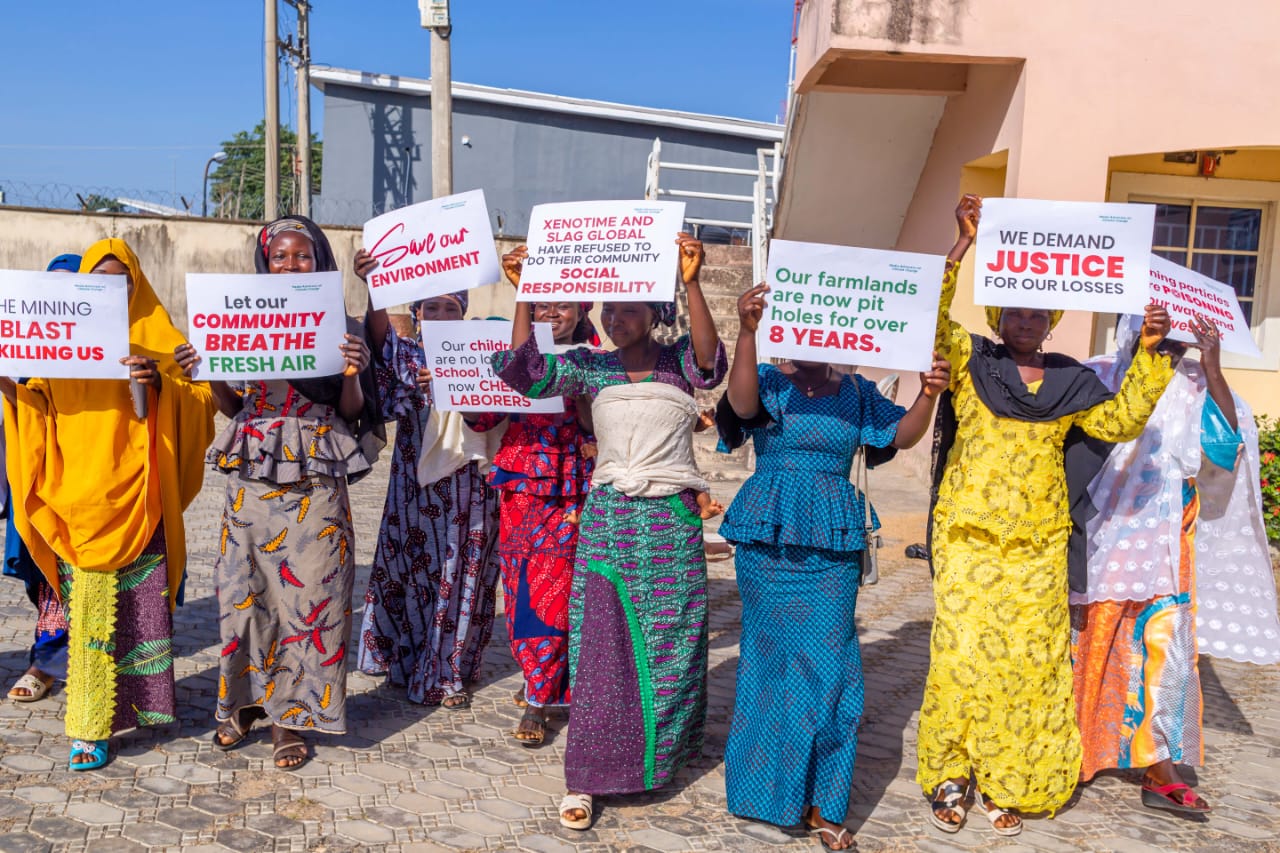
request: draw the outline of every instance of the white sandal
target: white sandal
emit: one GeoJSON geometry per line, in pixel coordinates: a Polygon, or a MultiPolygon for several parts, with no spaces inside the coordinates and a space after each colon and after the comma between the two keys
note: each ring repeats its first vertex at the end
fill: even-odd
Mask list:
{"type": "Polygon", "coordinates": [[[46,682],[29,673],[24,673],[14,684],[7,694],[8,698],[16,702],[29,703],[38,701],[44,698],[52,687],[53,678],[46,682]],[[27,696],[15,692],[16,690],[27,690],[27,696]]]}
{"type": "Polygon", "coordinates": [[[590,828],[593,817],[593,797],[589,794],[580,794],[568,793],[559,803],[560,824],[567,828],[577,830],[585,830],[590,828]],[[570,819],[566,813],[578,810],[585,812],[586,817],[579,819],[570,819]]]}
{"type": "Polygon", "coordinates": [[[980,811],[989,821],[994,832],[999,835],[1007,837],[1019,835],[1023,828],[1023,822],[1020,817],[992,804],[975,788],[975,809],[980,811]],[[1002,816],[1008,816],[1014,818],[1016,822],[1012,825],[1001,827],[995,824],[1002,816]]]}
{"type": "Polygon", "coordinates": [[[964,803],[967,797],[966,787],[952,781],[946,781],[938,786],[930,800],[930,811],[929,816],[931,823],[937,828],[944,832],[952,834],[957,833],[964,825],[967,813],[964,803]],[[939,816],[938,811],[951,811],[958,816],[957,822],[951,824],[939,816]]]}

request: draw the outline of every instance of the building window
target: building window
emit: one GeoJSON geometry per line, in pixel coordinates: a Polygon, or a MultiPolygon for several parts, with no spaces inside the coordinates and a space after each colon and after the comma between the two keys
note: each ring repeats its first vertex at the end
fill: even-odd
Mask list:
{"type": "Polygon", "coordinates": [[[1153,203],[1156,210],[1152,252],[1166,259],[1194,270],[1212,279],[1234,287],[1247,323],[1254,325],[1254,307],[1260,266],[1264,210],[1262,206],[1240,204],[1134,197],[1131,201],[1153,203]]]}

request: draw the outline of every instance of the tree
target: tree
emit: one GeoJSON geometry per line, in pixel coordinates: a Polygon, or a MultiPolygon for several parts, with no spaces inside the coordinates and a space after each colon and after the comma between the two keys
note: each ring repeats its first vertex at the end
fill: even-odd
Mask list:
{"type": "MultiPolygon", "coordinates": [[[[260,121],[252,131],[239,131],[229,140],[222,142],[222,150],[229,156],[209,174],[209,200],[213,215],[224,218],[263,219],[265,179],[265,123],[260,121]]],[[[283,126],[280,130],[280,164],[279,201],[281,213],[298,210],[298,179],[296,161],[296,132],[283,126]]],[[[319,193],[322,159],[322,143],[314,132],[311,136],[312,161],[311,178],[313,195],[319,193]]]]}
{"type": "Polygon", "coordinates": [[[84,210],[92,212],[106,212],[119,213],[125,211],[125,206],[116,199],[96,193],[92,193],[82,198],[82,205],[84,210]]]}

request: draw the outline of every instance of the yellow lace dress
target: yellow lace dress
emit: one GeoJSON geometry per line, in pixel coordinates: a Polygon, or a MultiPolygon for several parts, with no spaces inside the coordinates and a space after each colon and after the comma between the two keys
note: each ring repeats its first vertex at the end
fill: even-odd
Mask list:
{"type": "Polygon", "coordinates": [[[1063,460],[1063,441],[1072,425],[1108,442],[1137,438],[1173,373],[1168,358],[1140,350],[1114,399],[1047,423],[997,417],[979,399],[967,369],[973,340],[950,316],[958,266],[949,262],[944,280],[936,348],[952,365],[952,392],[958,427],[939,489],[932,544],[935,605],[930,664],[919,721],[917,781],[928,795],[944,780],[975,775],[980,790],[998,806],[1030,812],[1055,811],[1067,802],[1077,782],[1082,754],[1073,701],[1067,575],[1067,542],[1070,526],[1063,460]]]}

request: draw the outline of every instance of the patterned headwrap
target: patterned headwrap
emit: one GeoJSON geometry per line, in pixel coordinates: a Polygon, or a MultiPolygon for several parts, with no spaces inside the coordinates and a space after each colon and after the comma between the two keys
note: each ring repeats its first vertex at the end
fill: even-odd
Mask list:
{"type": "MultiPolygon", "coordinates": [[[[985,314],[988,325],[994,333],[999,334],[999,329],[1003,308],[992,306],[988,306],[985,310],[985,314]]],[[[1058,325],[1065,312],[1061,310],[1049,310],[1050,317],[1049,328],[1050,331],[1058,325]]]]}
{"type": "Polygon", "coordinates": [[[336,271],[338,267],[328,240],[322,230],[311,219],[298,215],[290,215],[276,220],[263,227],[258,238],[258,249],[255,253],[255,269],[260,274],[269,272],[268,252],[273,239],[284,232],[297,232],[307,237],[313,243],[315,255],[315,271],[320,272],[336,271]]]}
{"type": "Polygon", "coordinates": [[[676,307],[674,302],[650,302],[646,304],[654,311],[657,323],[661,325],[669,327],[675,325],[676,315],[676,307]]]}
{"type": "Polygon", "coordinates": [[[80,255],[67,253],[68,254],[61,254],[51,260],[47,267],[47,271],[56,271],[79,272],[82,259],[80,255]]]}
{"type": "MultiPolygon", "coordinates": [[[[467,312],[469,304],[469,296],[467,291],[460,291],[455,293],[443,294],[432,298],[442,298],[452,300],[459,305],[464,317],[467,312]]],[[[419,322],[419,312],[422,305],[427,299],[417,300],[410,303],[410,313],[415,323],[419,322]]]]}

